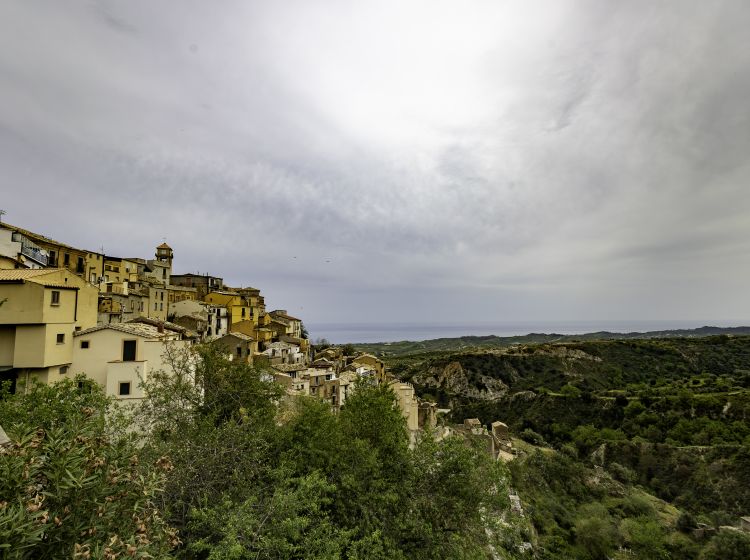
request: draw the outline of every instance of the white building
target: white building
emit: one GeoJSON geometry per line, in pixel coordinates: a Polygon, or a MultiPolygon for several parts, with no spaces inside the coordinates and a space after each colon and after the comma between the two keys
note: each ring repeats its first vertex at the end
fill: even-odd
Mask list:
{"type": "Polygon", "coordinates": [[[105,387],[107,395],[126,400],[140,399],[144,397],[140,383],[147,380],[152,373],[161,370],[170,373],[172,369],[167,352],[184,352],[191,343],[183,339],[180,333],[142,323],[124,323],[103,325],[76,332],[74,336],[73,358],[70,370],[71,375],[83,374],[105,387]]]}

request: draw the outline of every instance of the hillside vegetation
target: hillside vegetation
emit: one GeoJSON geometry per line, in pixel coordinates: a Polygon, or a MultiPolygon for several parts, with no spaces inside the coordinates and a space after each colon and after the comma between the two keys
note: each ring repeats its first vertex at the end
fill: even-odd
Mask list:
{"type": "MultiPolygon", "coordinates": [[[[550,453],[523,453],[511,463],[512,483],[531,506],[531,523],[539,545],[550,558],[607,558],[623,547],[642,558],[705,558],[728,537],[718,527],[739,524],[739,518],[750,511],[750,337],[719,335],[701,338],[666,338],[564,342],[521,345],[498,350],[480,349],[415,355],[389,359],[394,372],[414,384],[421,396],[449,409],[453,422],[477,416],[484,424],[497,420],[507,423],[516,435],[550,453]],[[600,535],[586,544],[581,537],[583,531],[600,535]],[[642,519],[630,520],[623,512],[629,508],[642,519]],[[640,544],[634,534],[653,540],[650,545],[640,544]]],[[[721,558],[733,557],[722,548],[721,558]]],[[[744,532],[730,537],[743,540],[744,532]]]]}

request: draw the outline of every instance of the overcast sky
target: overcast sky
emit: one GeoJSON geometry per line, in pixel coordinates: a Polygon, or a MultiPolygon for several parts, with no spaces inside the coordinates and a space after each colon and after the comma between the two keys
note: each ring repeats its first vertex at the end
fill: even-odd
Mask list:
{"type": "Polygon", "coordinates": [[[750,5],[749,1],[568,1],[432,0],[118,1],[0,0],[0,203],[6,221],[75,245],[119,256],[150,256],[163,237],[175,249],[175,272],[210,272],[231,284],[260,287],[272,308],[285,308],[309,322],[458,322],[667,319],[750,320],[750,5]]]}

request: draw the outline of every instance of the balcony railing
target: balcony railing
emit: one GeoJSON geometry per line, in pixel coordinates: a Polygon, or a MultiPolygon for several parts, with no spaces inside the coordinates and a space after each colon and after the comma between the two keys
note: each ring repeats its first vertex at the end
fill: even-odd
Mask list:
{"type": "Polygon", "coordinates": [[[47,255],[42,252],[42,250],[36,247],[26,244],[22,241],[21,254],[22,254],[32,259],[38,263],[44,266],[48,266],[48,259],[47,255]]]}

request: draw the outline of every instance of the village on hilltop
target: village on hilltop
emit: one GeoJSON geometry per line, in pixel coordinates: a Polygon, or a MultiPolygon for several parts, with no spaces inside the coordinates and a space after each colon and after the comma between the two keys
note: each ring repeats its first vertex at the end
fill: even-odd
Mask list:
{"type": "Polygon", "coordinates": [[[182,351],[197,343],[211,343],[229,359],[260,366],[291,395],[311,395],[328,401],[337,411],[360,381],[391,386],[411,432],[436,425],[437,405],[417,398],[413,386],[395,379],[377,356],[345,352],[346,347],[327,347],[314,351],[301,320],[280,309],[268,311],[259,288],[235,288],[225,285],[221,277],[207,274],[173,274],[174,251],[166,242],[156,246],[154,258],[116,257],[99,252],[80,249],[24,229],[0,222],[0,381],[10,381],[12,391],[33,381],[52,383],[82,374],[101,385],[109,396],[134,403],[143,398],[142,383],[155,371],[169,372],[172,367],[167,350],[182,351]]]}

